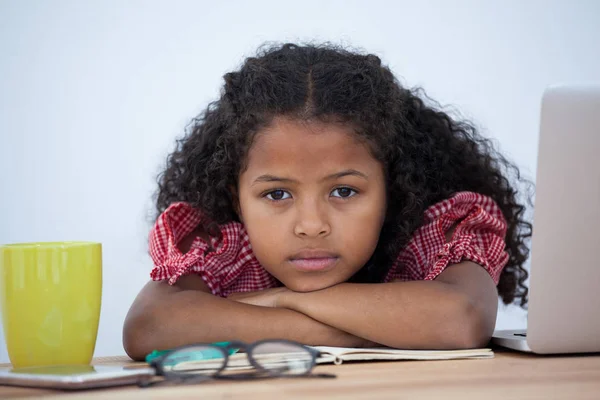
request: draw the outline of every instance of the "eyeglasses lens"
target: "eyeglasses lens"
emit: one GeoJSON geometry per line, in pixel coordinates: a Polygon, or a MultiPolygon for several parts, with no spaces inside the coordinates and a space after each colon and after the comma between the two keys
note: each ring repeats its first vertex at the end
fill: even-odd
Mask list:
{"type": "Polygon", "coordinates": [[[313,357],[309,350],[304,347],[292,343],[274,342],[265,342],[255,346],[252,350],[252,357],[261,367],[268,371],[277,375],[300,375],[308,373],[311,369],[313,365],[313,357]]]}
{"type": "Polygon", "coordinates": [[[168,354],[162,362],[163,369],[166,373],[173,374],[183,377],[190,376],[212,376],[223,367],[225,360],[225,356],[222,351],[213,347],[203,346],[195,346],[174,351],[168,354]]]}

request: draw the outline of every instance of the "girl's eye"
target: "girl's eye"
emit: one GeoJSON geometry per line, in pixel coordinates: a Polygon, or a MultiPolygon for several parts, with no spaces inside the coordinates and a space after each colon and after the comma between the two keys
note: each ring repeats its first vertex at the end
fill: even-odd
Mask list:
{"type": "MultiPolygon", "coordinates": [[[[286,190],[274,190],[265,194],[266,198],[272,201],[280,201],[285,200],[292,197],[286,190]]],[[[332,197],[345,198],[353,197],[357,192],[353,189],[345,187],[341,187],[336,189],[332,193],[332,197]]]]}
{"type": "Polygon", "coordinates": [[[269,200],[276,201],[284,200],[291,197],[286,191],[282,190],[275,190],[270,192],[265,195],[269,200]],[[284,196],[288,195],[287,196],[287,197],[284,196]]]}
{"type": "Polygon", "coordinates": [[[348,198],[353,196],[356,195],[356,191],[350,188],[345,187],[341,187],[336,189],[332,192],[333,197],[348,198]],[[338,195],[334,195],[337,191],[338,195]]]}

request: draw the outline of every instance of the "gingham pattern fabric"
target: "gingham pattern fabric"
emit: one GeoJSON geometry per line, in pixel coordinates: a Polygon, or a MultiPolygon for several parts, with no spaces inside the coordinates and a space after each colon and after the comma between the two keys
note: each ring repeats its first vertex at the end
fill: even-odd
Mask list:
{"type": "MultiPolygon", "coordinates": [[[[461,192],[426,209],[423,225],[417,230],[409,243],[400,253],[384,281],[434,280],[447,266],[466,260],[473,261],[486,269],[496,284],[509,257],[505,250],[506,222],[499,208],[491,198],[472,192],[461,192]],[[452,237],[447,242],[445,234],[454,227],[452,237]]],[[[242,223],[232,222],[220,226],[222,238],[210,237],[212,252],[207,242],[199,237],[195,238],[188,252],[183,254],[177,246],[180,241],[192,232],[203,219],[202,215],[187,203],[179,202],[171,205],[160,215],[150,233],[149,240],[149,251],[155,265],[150,277],[155,281],[166,280],[173,285],[180,276],[193,273],[200,275],[214,295],[226,297],[231,293],[261,290],[278,286],[278,281],[265,270],[254,256],[247,232],[242,223]]]]}

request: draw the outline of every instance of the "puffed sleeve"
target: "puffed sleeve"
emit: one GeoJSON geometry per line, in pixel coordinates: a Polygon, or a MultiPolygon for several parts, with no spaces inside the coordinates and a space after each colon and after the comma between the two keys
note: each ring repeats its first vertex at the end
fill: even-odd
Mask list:
{"type": "Polygon", "coordinates": [[[402,251],[387,277],[385,281],[398,280],[433,280],[450,265],[466,260],[479,264],[487,271],[497,285],[501,273],[509,258],[508,254],[505,250],[505,239],[507,228],[506,220],[496,203],[489,197],[474,192],[459,192],[453,196],[426,209],[424,223],[415,233],[406,248],[402,251]],[[450,231],[452,235],[448,238],[450,231]]]}
{"type": "Polygon", "coordinates": [[[221,296],[233,291],[256,290],[265,286],[273,286],[274,279],[263,269],[254,257],[243,225],[237,222],[230,222],[219,226],[221,233],[220,237],[210,237],[210,243],[199,237],[194,238],[189,250],[185,253],[180,252],[178,245],[182,239],[191,234],[200,223],[206,221],[200,212],[186,203],[180,202],[171,205],[160,215],[150,233],[149,238],[149,247],[150,255],[154,263],[154,267],[150,274],[151,278],[156,281],[165,280],[172,285],[183,275],[194,273],[201,277],[213,294],[221,296]],[[248,285],[248,277],[257,284],[248,285]]]}

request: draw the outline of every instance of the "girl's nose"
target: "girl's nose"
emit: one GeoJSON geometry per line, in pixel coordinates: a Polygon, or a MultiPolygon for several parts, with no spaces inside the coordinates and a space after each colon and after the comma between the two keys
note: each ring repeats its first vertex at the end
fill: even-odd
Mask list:
{"type": "Polygon", "coordinates": [[[295,235],[302,237],[318,237],[327,236],[331,231],[331,227],[328,220],[326,211],[324,210],[325,206],[320,206],[315,202],[309,202],[309,204],[298,204],[298,209],[296,222],[294,228],[295,235]]]}

